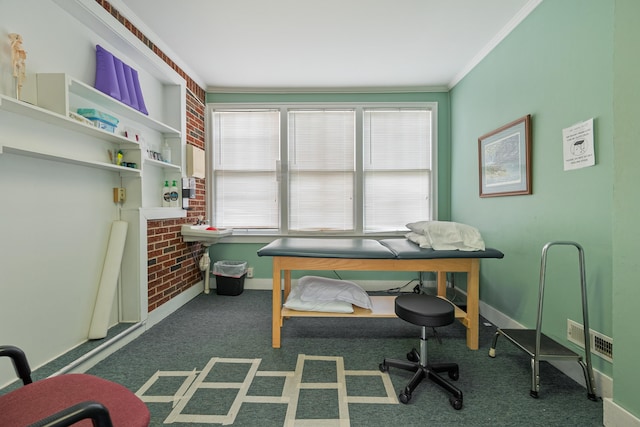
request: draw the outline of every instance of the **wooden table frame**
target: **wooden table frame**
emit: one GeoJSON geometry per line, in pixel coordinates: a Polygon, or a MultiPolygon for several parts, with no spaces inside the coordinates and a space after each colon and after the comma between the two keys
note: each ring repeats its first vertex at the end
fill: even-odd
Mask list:
{"type": "Polygon", "coordinates": [[[373,259],[273,256],[272,323],[272,348],[281,348],[281,331],[285,318],[292,317],[396,317],[393,304],[394,296],[372,297],[374,310],[355,308],[354,313],[337,313],[297,311],[283,308],[282,301],[286,299],[291,289],[291,270],[317,270],[329,271],[333,270],[368,271],[400,271],[433,272],[437,273],[437,296],[446,297],[446,272],[467,272],[467,300],[466,311],[456,307],[456,318],[467,328],[466,341],[468,348],[477,351],[479,343],[479,271],[480,263],[478,258],[405,259],[373,259]]]}

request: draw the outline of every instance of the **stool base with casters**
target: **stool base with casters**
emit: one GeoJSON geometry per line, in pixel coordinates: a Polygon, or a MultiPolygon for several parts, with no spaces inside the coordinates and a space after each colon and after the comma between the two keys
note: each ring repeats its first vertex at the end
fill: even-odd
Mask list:
{"type": "Polygon", "coordinates": [[[449,401],[453,408],[457,410],[461,409],[463,404],[463,393],[439,374],[446,371],[450,379],[455,380],[459,379],[459,369],[457,364],[451,363],[430,364],[427,359],[427,327],[444,326],[454,322],[454,307],[450,302],[438,297],[427,295],[414,295],[397,296],[395,304],[396,314],[402,319],[421,326],[420,349],[419,353],[414,347],[407,355],[407,361],[385,358],[379,366],[380,372],[387,372],[390,366],[414,372],[414,374],[409,382],[399,395],[400,402],[406,404],[410,401],[413,393],[417,386],[425,379],[431,380],[451,394],[449,401]]]}

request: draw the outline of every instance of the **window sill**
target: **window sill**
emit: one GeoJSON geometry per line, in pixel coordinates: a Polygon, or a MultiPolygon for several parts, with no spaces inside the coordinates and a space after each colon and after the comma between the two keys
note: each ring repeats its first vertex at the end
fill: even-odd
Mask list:
{"type": "Polygon", "coordinates": [[[230,243],[241,243],[245,244],[256,243],[269,243],[279,238],[284,238],[288,237],[293,238],[358,238],[376,239],[397,238],[403,237],[409,231],[398,232],[361,234],[350,233],[352,234],[334,234],[330,235],[326,234],[291,234],[287,235],[283,234],[251,234],[240,232],[235,232],[230,236],[226,237],[219,242],[219,244],[230,243]]]}

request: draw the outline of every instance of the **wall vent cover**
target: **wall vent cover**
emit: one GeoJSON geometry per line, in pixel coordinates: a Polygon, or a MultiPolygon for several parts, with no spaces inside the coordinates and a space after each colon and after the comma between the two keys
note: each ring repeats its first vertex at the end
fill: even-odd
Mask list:
{"type": "MultiPolygon", "coordinates": [[[[613,360],[613,339],[590,328],[590,348],[592,353],[612,362],[613,360]]],[[[583,325],[570,319],[567,319],[567,339],[581,347],[584,348],[584,329],[583,325]]]]}

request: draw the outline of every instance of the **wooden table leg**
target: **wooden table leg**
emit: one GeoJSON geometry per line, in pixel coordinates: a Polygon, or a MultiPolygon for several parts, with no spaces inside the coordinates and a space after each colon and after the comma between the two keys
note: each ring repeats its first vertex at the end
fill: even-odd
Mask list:
{"type": "Polygon", "coordinates": [[[291,270],[284,270],[283,274],[284,278],[283,295],[283,299],[285,302],[288,297],[291,290],[291,270]]]}
{"type": "Polygon", "coordinates": [[[467,345],[469,349],[476,350],[479,348],[479,265],[480,263],[478,259],[472,259],[471,264],[471,270],[468,274],[467,283],[467,337],[467,345]]]}
{"type": "Polygon", "coordinates": [[[278,257],[273,257],[273,272],[272,295],[272,348],[280,348],[281,344],[281,326],[282,328],[281,319],[282,302],[281,281],[281,271],[278,257]]]}
{"type": "Polygon", "coordinates": [[[446,277],[447,273],[442,271],[438,271],[437,274],[437,295],[441,297],[446,298],[446,277]]]}
{"type": "MultiPolygon", "coordinates": [[[[479,260],[475,259],[471,261],[471,269],[468,274],[467,287],[467,304],[466,315],[462,322],[467,329],[466,334],[466,341],[469,349],[476,350],[479,348],[479,260]]],[[[440,271],[437,274],[437,295],[446,299],[446,272],[440,271]]]]}

